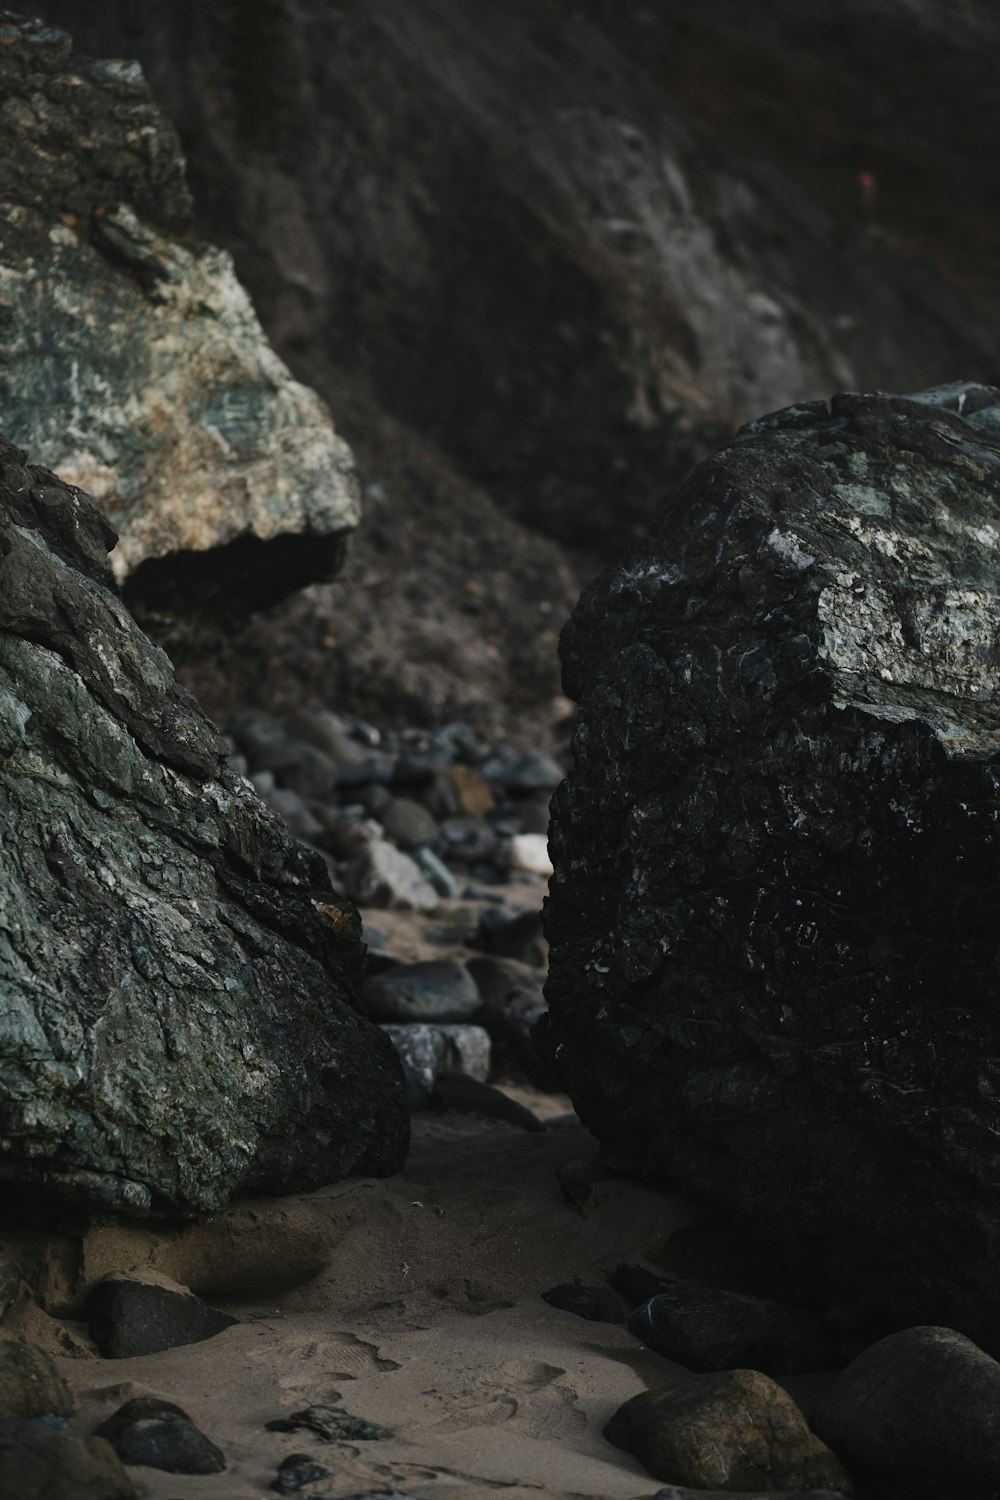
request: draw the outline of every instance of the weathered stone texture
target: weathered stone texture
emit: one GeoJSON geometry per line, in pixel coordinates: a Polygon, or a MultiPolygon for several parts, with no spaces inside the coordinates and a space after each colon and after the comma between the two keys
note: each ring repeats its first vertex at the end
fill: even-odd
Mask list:
{"type": "Polygon", "coordinates": [[[121,535],[111,563],[119,583],[149,560],[169,558],[148,580],[154,606],[251,607],[336,569],[346,534],[360,516],[353,459],[316,394],[294,380],[268,343],[226,252],[197,244],[187,232],[190,209],[179,140],[156,107],[138,63],[98,61],[78,56],[67,34],[0,11],[0,427],[65,479],[89,490],[121,535]],[[240,577],[215,550],[239,542],[240,577]],[[252,543],[283,542],[263,563],[252,543]],[[199,568],[187,555],[211,552],[211,566],[199,568]]]}
{"type": "Polygon", "coordinates": [[[324,869],[308,860],[246,782],[224,768],[225,745],[189,695],[175,683],[169,662],[131,620],[115,589],[105,556],[115,534],[89,500],[0,439],[0,1178],[40,1194],[139,1213],[213,1211],[238,1189],[270,1192],[317,1186],[352,1170],[395,1171],[405,1150],[406,1126],[400,1069],[389,1040],[355,1010],[361,955],[358,917],[332,894],[324,869]]]}
{"type": "Polygon", "coordinates": [[[907,398],[847,395],[765,417],[693,474],[641,556],[603,576],[585,594],[563,637],[564,686],[581,703],[576,770],[554,799],[554,877],[548,909],[551,1025],[541,1038],[585,1121],[633,1168],[753,1217],[822,1278],[839,1317],[872,1333],[916,1321],[948,1323],[1000,1349],[994,1268],[999,1247],[1000,1020],[996,914],[1000,887],[997,780],[1000,769],[1000,391],[956,386],[907,398]]]}

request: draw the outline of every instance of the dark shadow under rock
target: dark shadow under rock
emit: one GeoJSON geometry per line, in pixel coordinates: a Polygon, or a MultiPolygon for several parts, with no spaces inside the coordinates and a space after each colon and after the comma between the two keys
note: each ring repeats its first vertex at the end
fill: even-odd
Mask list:
{"type": "Polygon", "coordinates": [[[432,1108],[441,1112],[467,1113],[498,1120],[527,1131],[540,1132],[546,1129],[544,1123],[530,1110],[498,1089],[460,1072],[443,1071],[436,1077],[432,1098],[432,1108]]]}
{"type": "Polygon", "coordinates": [[[839,1363],[839,1351],[830,1332],[815,1315],[791,1305],[679,1280],[651,1297],[634,1311],[627,1322],[630,1332],[655,1351],[698,1372],[751,1368],[772,1375],[824,1370],[839,1363]]]}
{"type": "Polygon", "coordinates": [[[578,1283],[568,1283],[559,1285],[541,1294],[543,1300],[553,1307],[564,1310],[591,1321],[614,1324],[624,1324],[626,1320],[620,1300],[608,1286],[589,1286],[578,1283]]]}

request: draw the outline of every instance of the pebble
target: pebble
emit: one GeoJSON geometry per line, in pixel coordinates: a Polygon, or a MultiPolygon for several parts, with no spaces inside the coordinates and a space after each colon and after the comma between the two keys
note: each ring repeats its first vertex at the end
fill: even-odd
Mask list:
{"type": "Polygon", "coordinates": [[[916,1326],[889,1335],[861,1353],[837,1377],[812,1412],[812,1426],[866,1484],[877,1488],[955,1493],[996,1492],[1000,1486],[1000,1365],[963,1334],[945,1327],[916,1326]]]}
{"type": "Polygon", "coordinates": [[[270,1487],[280,1495],[287,1495],[296,1493],[306,1485],[328,1477],[330,1471],[306,1454],[291,1454],[282,1461],[278,1469],[277,1477],[270,1487]]]}
{"type": "Polygon", "coordinates": [[[358,741],[352,738],[346,721],[325,709],[297,715],[285,724],[286,731],[297,740],[318,750],[338,764],[360,764],[366,759],[367,751],[358,741]]]}
{"type": "Polygon", "coordinates": [[[306,1429],[314,1432],[324,1441],[368,1441],[381,1439],[390,1435],[387,1430],[360,1417],[351,1415],[342,1408],[323,1405],[314,1405],[293,1414],[286,1418],[273,1419],[266,1424],[266,1430],[288,1432],[306,1429]]]}
{"type": "Polygon", "coordinates": [[[495,799],[491,788],[484,776],[472,768],[464,765],[457,765],[448,769],[444,774],[449,782],[457,804],[456,811],[468,817],[479,819],[486,818],[495,805],[495,799]]]}
{"type": "Polygon", "coordinates": [[[384,908],[433,912],[438,908],[438,894],[411,857],[385,840],[375,839],[362,846],[348,872],[348,892],[361,904],[384,908]]]}
{"type": "Polygon", "coordinates": [[[365,982],[363,993],[370,1018],[380,1022],[458,1022],[467,1020],[479,1009],[480,997],[476,982],[463,963],[453,959],[442,959],[399,965],[365,982]]]}
{"type": "Polygon", "coordinates": [[[265,798],[268,805],[282,817],[294,837],[312,842],[323,836],[324,831],[323,826],[308,808],[299,794],[289,788],[276,786],[265,798]]]}
{"type": "Polygon", "coordinates": [[[521,756],[502,773],[505,786],[511,791],[522,792],[554,791],[561,783],[565,775],[563,768],[555,758],[545,752],[532,752],[521,756]]]}
{"type": "Polygon", "coordinates": [[[457,899],[461,893],[458,882],[444,863],[431,848],[423,847],[414,850],[412,856],[414,861],[440,896],[452,900],[457,899]]]}
{"type": "Polygon", "coordinates": [[[175,1474],[212,1474],[226,1470],[226,1461],[223,1452],[201,1432],[182,1408],[156,1397],[138,1397],[126,1403],[97,1429],[96,1435],[108,1441],[124,1464],[152,1468],[175,1474]]]}
{"type": "Polygon", "coordinates": [[[621,1406],[604,1429],[608,1441],[634,1455],[654,1477],[681,1487],[743,1491],[789,1491],[815,1489],[854,1494],[854,1485],[839,1458],[810,1430],[801,1411],[781,1387],[759,1371],[741,1370],[694,1376],[662,1390],[642,1392],[621,1406]]]}
{"type": "Polygon", "coordinates": [[[628,1323],[629,1330],[647,1347],[698,1372],[751,1368],[771,1375],[821,1371],[839,1363],[837,1347],[828,1329],[815,1315],[789,1304],[692,1282],[679,1281],[653,1295],[633,1312],[628,1323]]]}
{"type": "Polygon", "coordinates": [[[94,1286],[86,1300],[86,1313],[90,1335],[104,1358],[133,1358],[203,1341],[234,1325],[238,1320],[213,1308],[191,1293],[127,1279],[107,1278],[94,1286]]]}
{"type": "Polygon", "coordinates": [[[459,1070],[479,1080],[485,1080],[489,1073],[491,1044],[489,1035],[482,1027],[467,1025],[439,1025],[424,1023],[383,1025],[403,1063],[407,1103],[411,1112],[430,1109],[435,1083],[442,1072],[459,1070]]]}
{"type": "Polygon", "coordinates": [[[516,836],[510,840],[509,857],[511,867],[517,870],[530,872],[545,877],[552,876],[553,866],[549,855],[547,835],[540,833],[523,833],[516,836]]]}
{"type": "Polygon", "coordinates": [[[400,849],[410,851],[432,842],[438,831],[438,824],[430,812],[418,802],[406,797],[392,797],[379,814],[386,836],[400,849]]]}
{"type": "Polygon", "coordinates": [[[335,762],[321,751],[305,744],[296,746],[296,757],[292,764],[278,770],[277,776],[280,783],[306,800],[329,797],[338,783],[338,768],[335,762]]]}

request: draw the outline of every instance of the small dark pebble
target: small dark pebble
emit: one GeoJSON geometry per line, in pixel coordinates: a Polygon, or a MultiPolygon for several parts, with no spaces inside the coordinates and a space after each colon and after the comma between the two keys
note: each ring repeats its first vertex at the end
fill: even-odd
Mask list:
{"type": "Polygon", "coordinates": [[[277,1477],[271,1484],[271,1489],[282,1495],[296,1494],[305,1485],[329,1476],[330,1471],[306,1454],[292,1454],[285,1458],[279,1466],[277,1477]]]}
{"type": "Polygon", "coordinates": [[[376,1440],[389,1435],[387,1430],[360,1417],[351,1415],[342,1408],[316,1405],[297,1412],[286,1418],[274,1419],[266,1424],[266,1430],[288,1432],[306,1429],[313,1431],[323,1440],[329,1442],[347,1440],[376,1440]]]}
{"type": "Polygon", "coordinates": [[[210,1474],[224,1471],[226,1467],[225,1455],[194,1424],[182,1409],[167,1401],[149,1397],[130,1400],[98,1428],[95,1435],[107,1439],[125,1465],[149,1467],[175,1474],[210,1474]]]}
{"type": "Polygon", "coordinates": [[[616,1324],[625,1324],[625,1315],[617,1296],[607,1287],[594,1287],[572,1283],[559,1285],[541,1294],[544,1301],[557,1308],[568,1311],[588,1320],[616,1324]]]}

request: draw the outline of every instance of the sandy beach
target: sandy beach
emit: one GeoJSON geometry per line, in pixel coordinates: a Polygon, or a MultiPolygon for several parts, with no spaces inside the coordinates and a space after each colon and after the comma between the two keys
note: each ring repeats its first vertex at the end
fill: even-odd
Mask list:
{"type": "MultiPolygon", "coordinates": [[[[226,1473],[192,1478],[136,1467],[129,1471],[143,1500],[248,1499],[267,1493],[282,1458],[307,1452],[331,1472],[304,1492],[341,1497],[371,1491],[401,1491],[430,1500],[473,1500],[500,1490],[519,1495],[628,1497],[653,1494],[658,1486],[637,1461],[604,1441],[602,1427],[616,1408],[636,1392],[675,1376],[679,1368],[642,1348],[623,1326],[592,1322],[545,1304],[540,1293],[574,1279],[597,1286],[619,1261],[658,1255],[666,1236],[695,1217],[685,1203],[619,1180],[596,1182],[586,1215],[564,1198],[555,1171],[568,1162],[596,1156],[594,1139],[580,1127],[528,1133],[501,1122],[456,1115],[416,1116],[406,1172],[389,1180],[351,1179],[308,1196],[238,1203],[212,1223],[171,1232],[152,1226],[94,1229],[82,1244],[67,1241],[62,1261],[50,1236],[45,1301],[70,1311],[93,1282],[113,1269],[184,1285],[241,1321],[208,1341],[138,1358],[108,1361],[93,1353],[83,1323],[22,1307],[3,1332],[30,1337],[55,1351],[71,1337],[78,1356],[59,1359],[79,1406],[72,1426],[85,1434],[132,1396],[155,1395],[180,1404],[227,1457],[226,1473]],[[269,1432],[264,1424],[313,1404],[338,1404],[392,1432],[378,1441],[325,1443],[309,1432],[269,1432]]],[[[568,1101],[523,1093],[522,1098],[552,1115],[568,1101]]]]}

